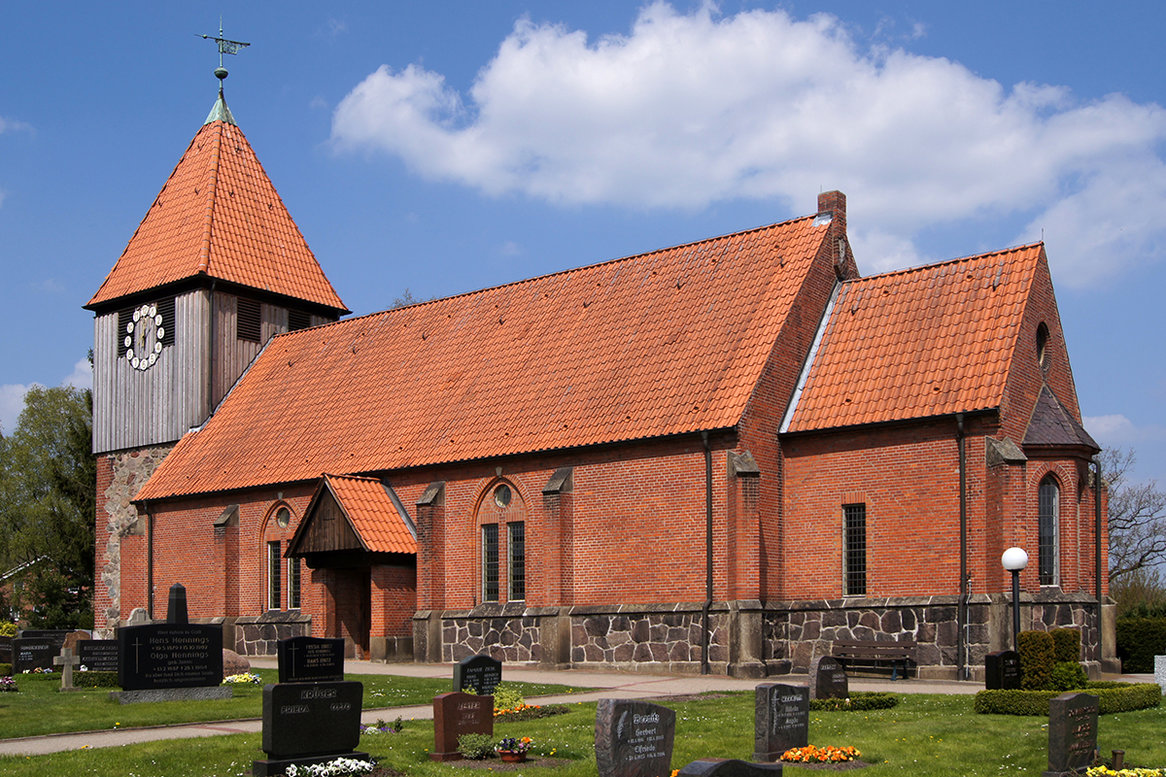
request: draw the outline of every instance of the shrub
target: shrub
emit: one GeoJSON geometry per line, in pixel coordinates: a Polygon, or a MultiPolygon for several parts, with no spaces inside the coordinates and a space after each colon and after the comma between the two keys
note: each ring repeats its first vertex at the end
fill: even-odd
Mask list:
{"type": "MultiPolygon", "coordinates": [[[[1082,690],[1098,697],[1100,714],[1107,714],[1160,707],[1162,697],[1161,689],[1154,683],[1125,683],[1111,682],[1087,682],[1082,690]]],[[[981,714],[999,714],[1045,716],[1049,715],[1049,702],[1061,693],[1057,691],[1023,690],[984,690],[977,693],[974,700],[974,712],[981,714]]]]}
{"type": "Polygon", "coordinates": [[[0,663],[0,676],[10,676],[12,673],[12,663],[0,663]]]}
{"type": "Polygon", "coordinates": [[[1116,620],[1116,654],[1122,661],[1123,672],[1149,673],[1154,671],[1154,655],[1166,655],[1166,617],[1153,618],[1131,617],[1116,620]]]}
{"type": "Polygon", "coordinates": [[[118,687],[118,676],[117,672],[107,671],[87,671],[83,672],[74,672],[73,676],[74,686],[80,688],[113,688],[118,687]]]}
{"type": "Polygon", "coordinates": [[[6,622],[0,622],[0,636],[5,637],[16,637],[18,632],[17,623],[5,621],[6,622]]]}
{"type": "Polygon", "coordinates": [[[494,739],[488,734],[463,734],[458,737],[458,752],[467,759],[480,760],[494,754],[494,739]]]}
{"type": "Polygon", "coordinates": [[[1056,663],[1073,662],[1079,662],[1081,658],[1081,638],[1079,629],[1069,628],[1055,628],[1050,633],[1053,639],[1055,659],[1056,663]]]}
{"type": "Polygon", "coordinates": [[[810,709],[816,711],[859,711],[894,708],[899,702],[899,697],[892,693],[884,692],[852,692],[849,698],[843,699],[832,698],[816,699],[810,699],[810,709]]]}
{"type": "Polygon", "coordinates": [[[1087,674],[1081,664],[1075,661],[1061,661],[1056,664],[1050,676],[1051,688],[1059,692],[1063,692],[1068,690],[1084,688],[1088,680],[1087,674]]]}
{"type": "Polygon", "coordinates": [[[1034,631],[1022,631],[1018,636],[1018,648],[1021,670],[1021,688],[1025,690],[1045,690],[1050,688],[1051,676],[1055,661],[1054,642],[1053,638],[1048,632],[1034,631]]]}
{"type": "Polygon", "coordinates": [[[494,690],[493,694],[495,710],[512,710],[521,708],[525,706],[525,699],[519,685],[504,682],[498,684],[494,690]]]}

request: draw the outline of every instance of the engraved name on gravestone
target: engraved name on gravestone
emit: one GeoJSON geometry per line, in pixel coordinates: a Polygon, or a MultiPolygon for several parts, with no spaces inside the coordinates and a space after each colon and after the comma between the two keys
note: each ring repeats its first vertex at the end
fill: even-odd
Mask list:
{"type": "Polygon", "coordinates": [[[985,689],[1020,689],[1020,664],[1019,655],[1016,651],[1006,650],[985,654],[985,689]]]}
{"type": "Polygon", "coordinates": [[[117,640],[82,640],[78,644],[80,663],[87,671],[101,671],[118,672],[118,645],[117,640]]]}
{"type": "Polygon", "coordinates": [[[753,757],[754,761],[777,761],[787,749],[806,746],[808,742],[809,702],[809,691],[808,687],[771,683],[758,685],[755,690],[755,751],[753,757]]]}
{"type": "Polygon", "coordinates": [[[671,762],[675,730],[675,713],[670,709],[647,702],[634,700],[601,699],[598,703],[595,728],[595,747],[599,777],[668,777],[671,772],[671,762]]]}
{"type": "Polygon", "coordinates": [[[818,699],[833,698],[849,698],[848,679],[844,668],[840,662],[829,656],[819,656],[813,660],[810,668],[809,681],[810,698],[818,699]]]}
{"type": "Polygon", "coordinates": [[[470,689],[480,695],[491,695],[502,678],[502,662],[483,653],[466,658],[454,666],[453,691],[459,691],[470,689]]]}
{"type": "Polygon", "coordinates": [[[1049,723],[1048,768],[1043,777],[1050,777],[1090,766],[1097,748],[1097,738],[1099,707],[1098,697],[1082,693],[1065,693],[1053,699],[1050,703],[1049,723]]]}
{"type": "Polygon", "coordinates": [[[345,643],[343,638],[319,638],[303,636],[299,636],[279,641],[277,645],[279,682],[284,683],[320,681],[342,681],[344,674],[344,657],[345,643]]]}
{"type": "Polygon", "coordinates": [[[475,695],[459,692],[452,692],[435,696],[433,702],[434,728],[435,746],[429,757],[433,760],[445,761],[458,759],[462,757],[457,751],[458,739],[461,735],[471,733],[493,735],[493,695],[475,695]]]}
{"type": "Polygon", "coordinates": [[[701,759],[690,763],[679,770],[678,777],[782,777],[782,765],[777,763],[752,763],[734,759],[701,759]]]}
{"type": "Polygon", "coordinates": [[[117,634],[119,657],[119,685],[126,690],[219,686],[222,679],[222,628],[216,625],[191,624],[187,622],[185,589],[179,583],[171,587],[167,623],[122,627],[117,634]]]}

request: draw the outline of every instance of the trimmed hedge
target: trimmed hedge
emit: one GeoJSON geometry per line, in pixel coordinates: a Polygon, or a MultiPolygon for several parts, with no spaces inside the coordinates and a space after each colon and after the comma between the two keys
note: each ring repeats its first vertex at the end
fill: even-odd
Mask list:
{"type": "Polygon", "coordinates": [[[0,663],[0,676],[8,676],[12,675],[12,663],[0,663]]]}
{"type": "MultiPolygon", "coordinates": [[[[1162,700],[1162,691],[1156,683],[1123,683],[1110,681],[1106,682],[1090,682],[1084,687],[1076,690],[1098,696],[1101,714],[1107,714],[1159,707],[1162,700]]],[[[997,690],[984,690],[977,693],[974,700],[974,711],[979,714],[1001,714],[1039,716],[1048,716],[1051,700],[1062,693],[1061,691],[997,690]]]]}
{"type": "Polygon", "coordinates": [[[1051,675],[1051,683],[1050,688],[1059,692],[1063,692],[1084,687],[1088,681],[1087,673],[1080,663],[1073,661],[1063,661],[1056,664],[1051,675]]]}
{"type": "Polygon", "coordinates": [[[1051,687],[1051,677],[1055,664],[1055,655],[1054,638],[1048,632],[1038,631],[1021,631],[1017,638],[1021,669],[1021,688],[1027,690],[1043,690],[1051,687]]]}
{"type": "Polygon", "coordinates": [[[1124,617],[1116,620],[1116,654],[1121,659],[1123,672],[1138,673],[1149,673],[1154,671],[1154,655],[1166,655],[1166,618],[1124,617]]]}
{"type": "Polygon", "coordinates": [[[1054,644],[1055,662],[1059,663],[1070,662],[1076,663],[1080,661],[1081,655],[1081,638],[1079,630],[1072,628],[1055,628],[1050,631],[1054,644]]]}
{"type": "Polygon", "coordinates": [[[111,671],[75,671],[73,674],[73,681],[74,687],[81,688],[118,688],[118,673],[111,671]]]}
{"type": "Polygon", "coordinates": [[[809,700],[810,710],[817,711],[861,711],[894,708],[899,702],[899,697],[893,693],[885,692],[852,692],[848,699],[829,698],[809,700]]]}

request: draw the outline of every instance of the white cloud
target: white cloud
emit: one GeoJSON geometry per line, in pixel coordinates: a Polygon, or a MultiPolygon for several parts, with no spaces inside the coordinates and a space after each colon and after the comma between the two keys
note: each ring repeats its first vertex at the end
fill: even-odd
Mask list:
{"type": "MultiPolygon", "coordinates": [[[[8,384],[0,385],[0,434],[9,435],[14,431],[20,414],[24,408],[25,396],[32,386],[40,384],[8,384]]],[[[92,370],[87,357],[77,361],[73,366],[72,372],[61,381],[60,385],[83,389],[92,389],[92,370]]]]}
{"type": "Polygon", "coordinates": [[[1099,444],[1108,447],[1126,447],[1134,444],[1166,440],[1166,427],[1153,424],[1139,426],[1122,414],[1083,417],[1083,425],[1099,444]]]}
{"type": "Polygon", "coordinates": [[[87,357],[79,360],[75,363],[71,374],[62,381],[62,385],[70,386],[81,389],[92,389],[92,368],[87,357]]]}
{"type": "Polygon", "coordinates": [[[397,72],[383,65],[352,90],[334,111],[332,138],[336,148],[398,155],[420,176],[460,183],[493,195],[515,192],[554,202],[614,204],[642,208],[699,208],[720,199],[782,199],[804,213],[808,193],[835,187],[848,193],[855,243],[887,253],[857,254],[865,267],[886,268],[915,260],[914,238],[929,226],[1008,214],[1033,220],[1016,242],[1039,240],[1042,225],[1062,282],[1084,286],[1123,269],[1124,262],[1161,258],[1166,230],[1166,167],[1155,149],[1166,137],[1166,110],[1115,95],[1093,102],[1078,101],[1064,88],[1024,83],[1007,88],[947,59],[919,56],[883,44],[860,46],[836,18],[824,14],[797,21],[783,11],[752,11],[722,18],[709,4],[686,15],[660,2],[643,8],[630,33],[593,39],[560,25],[519,22],[465,95],[447,85],[443,76],[415,64],[397,72]],[[877,232],[861,233],[862,225],[877,225],[877,232]]]}

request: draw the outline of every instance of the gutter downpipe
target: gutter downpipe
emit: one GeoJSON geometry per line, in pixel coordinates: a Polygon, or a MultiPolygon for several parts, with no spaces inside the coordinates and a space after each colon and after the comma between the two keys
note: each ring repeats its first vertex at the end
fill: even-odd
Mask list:
{"type": "Polygon", "coordinates": [[[150,620],[154,619],[155,600],[154,591],[154,517],[149,507],[148,501],[143,504],[146,513],[147,531],[147,611],[150,620]]]}
{"type": "Polygon", "coordinates": [[[706,503],[706,597],[702,609],[702,646],[701,675],[710,675],[709,651],[710,639],[710,612],[713,596],[713,540],[712,463],[708,432],[702,430],[701,435],[704,450],[706,503]]]}
{"type": "Polygon", "coordinates": [[[1102,488],[1102,473],[1100,456],[1095,456],[1093,462],[1095,469],[1095,486],[1094,490],[1095,512],[1095,573],[1096,595],[1098,608],[1097,619],[1097,644],[1099,665],[1103,658],[1103,627],[1102,616],[1104,601],[1102,578],[1102,544],[1101,540],[1102,518],[1101,500],[1102,488]]]}
{"type": "Polygon", "coordinates": [[[968,602],[968,577],[967,573],[968,561],[967,536],[967,473],[964,417],[963,413],[956,413],[957,429],[957,443],[959,463],[960,501],[960,592],[957,610],[957,680],[968,680],[966,633],[968,618],[967,612],[968,602]]]}

